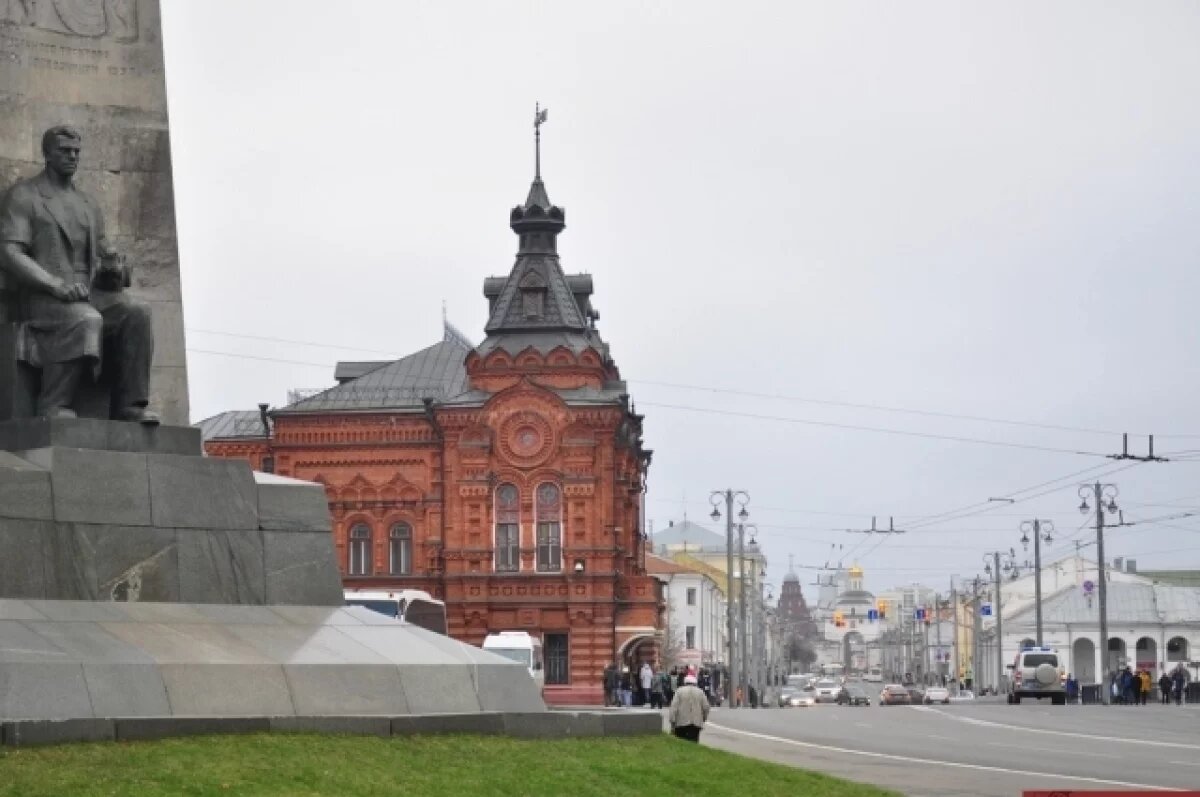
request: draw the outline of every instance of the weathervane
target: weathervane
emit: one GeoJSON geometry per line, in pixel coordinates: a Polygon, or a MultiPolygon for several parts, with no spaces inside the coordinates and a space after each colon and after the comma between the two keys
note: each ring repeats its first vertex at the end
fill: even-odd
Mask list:
{"type": "Polygon", "coordinates": [[[547,121],[548,109],[541,109],[539,104],[535,103],[535,119],[534,123],[535,131],[535,179],[540,180],[540,126],[547,121]]]}

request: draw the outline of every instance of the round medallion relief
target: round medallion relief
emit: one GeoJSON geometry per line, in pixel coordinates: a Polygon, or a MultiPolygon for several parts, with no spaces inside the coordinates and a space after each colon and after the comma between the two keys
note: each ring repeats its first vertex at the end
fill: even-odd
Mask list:
{"type": "Polygon", "coordinates": [[[553,451],[553,432],[549,423],[539,415],[528,411],[515,414],[502,424],[500,437],[502,450],[505,456],[516,465],[527,467],[539,465],[549,458],[553,451]]]}

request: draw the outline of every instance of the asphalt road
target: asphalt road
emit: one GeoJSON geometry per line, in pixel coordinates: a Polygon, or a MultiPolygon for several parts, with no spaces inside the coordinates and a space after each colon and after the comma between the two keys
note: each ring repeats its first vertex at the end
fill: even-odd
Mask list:
{"type": "Polygon", "coordinates": [[[943,706],[842,707],[828,704],[809,708],[713,710],[701,742],[713,747],[886,787],[914,797],[1015,797],[1024,789],[1163,790],[1200,789],[1200,706],[1057,706],[1027,703],[1017,706],[995,703],[960,704],[943,706]]]}

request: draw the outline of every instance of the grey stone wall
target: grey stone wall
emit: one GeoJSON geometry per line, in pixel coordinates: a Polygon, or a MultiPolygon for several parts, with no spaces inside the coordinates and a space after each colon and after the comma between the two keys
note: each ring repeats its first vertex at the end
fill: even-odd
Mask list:
{"type": "Polygon", "coordinates": [[[156,347],[152,378],[152,406],[162,413],[164,423],[185,426],[190,423],[179,265],[176,236],[168,118],[158,0],[88,0],[68,4],[42,1],[6,0],[0,3],[0,191],[41,169],[40,133],[54,124],[73,124],[83,132],[83,159],[77,183],[102,205],[110,236],[134,267],[134,294],[151,303],[155,319],[156,347]]]}

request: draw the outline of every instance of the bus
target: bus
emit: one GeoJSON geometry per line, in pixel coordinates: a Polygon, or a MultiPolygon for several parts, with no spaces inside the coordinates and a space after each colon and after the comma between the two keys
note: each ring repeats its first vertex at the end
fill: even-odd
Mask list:
{"type": "Polygon", "coordinates": [[[419,590],[390,590],[344,590],[345,605],[363,607],[392,618],[398,619],[443,635],[447,634],[446,610],[444,602],[433,598],[429,593],[419,590]]]}
{"type": "Polygon", "coordinates": [[[488,634],[482,645],[483,649],[524,665],[528,668],[530,674],[540,688],[544,682],[544,671],[542,645],[540,640],[524,631],[503,631],[488,634]]]}

